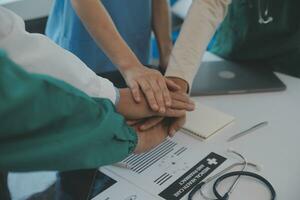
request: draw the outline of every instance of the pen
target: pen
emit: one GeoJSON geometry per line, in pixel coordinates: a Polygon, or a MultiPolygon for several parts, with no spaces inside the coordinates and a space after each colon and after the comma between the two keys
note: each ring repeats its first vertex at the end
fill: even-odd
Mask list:
{"type": "Polygon", "coordinates": [[[250,133],[262,127],[267,125],[269,123],[266,121],[259,123],[250,128],[235,135],[234,135],[227,140],[227,142],[230,142],[241,137],[250,133]]]}

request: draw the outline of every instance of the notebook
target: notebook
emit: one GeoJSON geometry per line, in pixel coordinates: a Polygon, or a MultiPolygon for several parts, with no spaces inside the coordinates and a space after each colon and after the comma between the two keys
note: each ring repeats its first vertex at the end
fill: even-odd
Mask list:
{"type": "Polygon", "coordinates": [[[187,113],[186,122],[186,123],[183,127],[183,132],[190,134],[194,136],[199,137],[202,139],[206,139],[225,127],[229,124],[234,121],[234,117],[229,115],[210,107],[204,105],[197,102],[195,102],[196,107],[194,111],[190,112],[187,113]]]}

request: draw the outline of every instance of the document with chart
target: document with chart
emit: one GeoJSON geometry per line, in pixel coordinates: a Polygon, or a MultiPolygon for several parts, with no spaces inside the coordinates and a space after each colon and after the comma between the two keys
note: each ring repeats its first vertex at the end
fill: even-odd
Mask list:
{"type": "MultiPolygon", "coordinates": [[[[190,190],[198,183],[220,166],[227,160],[221,153],[211,152],[202,147],[202,142],[189,135],[180,132],[172,139],[167,139],[161,144],[152,150],[146,153],[138,155],[133,154],[121,161],[123,166],[128,166],[128,169],[112,166],[108,166],[100,168],[100,171],[109,175],[114,174],[120,182],[128,182],[127,187],[130,183],[136,190],[131,190],[141,194],[142,190],[145,194],[150,196],[147,198],[138,198],[138,194],[132,199],[161,199],[174,200],[185,199],[190,190]]],[[[124,186],[122,190],[116,183],[114,191],[124,191],[124,186]]],[[[101,198],[101,193],[96,200],[102,199],[109,200],[115,198],[101,198]]],[[[136,194],[125,194],[128,196],[136,194]]]]}

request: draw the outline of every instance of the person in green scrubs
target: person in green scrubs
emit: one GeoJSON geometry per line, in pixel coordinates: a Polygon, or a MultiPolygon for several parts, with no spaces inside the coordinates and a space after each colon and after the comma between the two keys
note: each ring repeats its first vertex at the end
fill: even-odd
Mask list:
{"type": "MultiPolygon", "coordinates": [[[[139,130],[126,124],[123,116],[116,111],[122,112],[123,107],[128,106],[128,99],[126,105],[117,105],[117,109],[109,99],[96,98],[92,98],[79,90],[64,82],[46,75],[36,74],[29,74],[9,59],[4,52],[0,50],[0,172],[11,171],[66,170],[96,168],[100,166],[117,162],[121,160],[133,152],[139,153],[148,150],[162,141],[167,137],[167,126],[164,124],[153,129],[147,133],[139,130]]],[[[143,109],[138,109],[143,113],[143,109]]]]}
{"type": "MultiPolygon", "coordinates": [[[[67,170],[97,168],[103,165],[111,164],[122,160],[132,152],[139,153],[147,151],[160,143],[168,136],[168,125],[166,121],[146,131],[139,130],[137,125],[132,127],[127,124],[124,117],[131,119],[145,117],[149,117],[159,114],[152,111],[144,99],[141,104],[136,104],[128,88],[120,90],[120,98],[115,107],[109,99],[90,97],[85,93],[62,81],[43,74],[30,74],[9,59],[4,51],[0,50],[0,171],[12,171],[67,170]]],[[[165,117],[179,117],[186,112],[182,110],[168,109],[165,117]]],[[[184,103],[184,99],[176,101],[179,105],[184,103]]]]}
{"type": "MultiPolygon", "coordinates": [[[[138,153],[149,150],[164,140],[168,135],[168,125],[167,120],[146,131],[139,130],[138,125],[131,127],[126,123],[122,114],[128,118],[150,117],[155,115],[144,99],[141,103],[136,104],[128,89],[120,89],[120,98],[116,106],[109,99],[99,98],[92,98],[79,90],[64,82],[46,75],[36,74],[29,74],[9,59],[4,52],[0,50],[0,175],[0,199],[10,199],[6,181],[8,171],[23,171],[56,170],[63,171],[68,170],[97,168],[101,166],[118,162],[133,152],[138,153]]],[[[167,109],[166,115],[178,117],[185,113],[181,110],[167,109]]]]}
{"type": "Polygon", "coordinates": [[[300,6],[300,1],[298,0],[270,1],[272,0],[233,0],[230,6],[226,17],[219,29],[216,35],[214,44],[210,50],[212,52],[224,58],[236,61],[248,61],[259,62],[271,67],[275,70],[284,73],[300,78],[300,14],[299,10],[300,6]]]}

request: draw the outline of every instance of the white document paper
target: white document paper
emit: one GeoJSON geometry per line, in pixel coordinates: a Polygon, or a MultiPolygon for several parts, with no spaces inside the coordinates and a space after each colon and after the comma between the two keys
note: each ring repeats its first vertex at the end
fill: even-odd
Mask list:
{"type": "MultiPolygon", "coordinates": [[[[198,140],[191,136],[180,131],[173,138],[169,138],[155,148],[148,152],[138,155],[133,154],[124,159],[120,165],[129,167],[129,169],[112,166],[100,167],[100,171],[116,178],[117,182],[108,189],[97,196],[94,200],[128,199],[144,199],[177,200],[186,199],[189,192],[195,185],[211,173],[215,173],[219,167],[227,166],[226,158],[224,158],[220,152],[214,153],[212,149],[203,148],[202,141],[198,140]],[[122,193],[122,197],[118,196],[122,193]]],[[[215,109],[196,103],[196,111],[188,114],[187,119],[188,123],[186,127],[202,135],[202,137],[207,137],[231,122],[234,118],[215,109]]]]}
{"type": "MultiPolygon", "coordinates": [[[[220,168],[227,165],[226,159],[219,152],[215,153],[206,148],[201,145],[202,142],[186,134],[179,132],[172,139],[168,139],[158,146],[149,152],[138,155],[131,155],[122,161],[123,164],[129,166],[130,169],[121,168],[114,166],[101,167],[100,170],[105,173],[109,172],[119,177],[119,180],[124,179],[130,184],[138,189],[131,189],[135,192],[142,191],[147,195],[159,200],[177,200],[186,199],[189,192],[194,186],[211,173],[215,173],[220,168]]],[[[116,189],[110,191],[122,191],[124,190],[115,188],[116,189]]],[[[122,200],[126,198],[118,198],[122,200]]],[[[120,194],[119,192],[115,195],[120,194]]]]}

